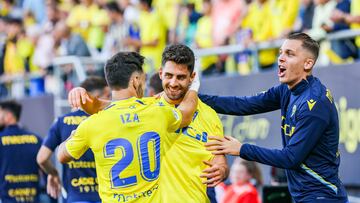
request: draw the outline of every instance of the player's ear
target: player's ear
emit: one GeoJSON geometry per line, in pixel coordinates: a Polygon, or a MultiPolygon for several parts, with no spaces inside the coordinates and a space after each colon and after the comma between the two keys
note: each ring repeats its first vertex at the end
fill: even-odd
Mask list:
{"type": "Polygon", "coordinates": [[[162,66],[159,70],[159,76],[162,81],[163,78],[162,77],[163,71],[162,66]]]}
{"type": "Polygon", "coordinates": [[[308,58],[307,60],[306,58],[304,65],[304,69],[306,72],[310,72],[312,69],[315,63],[314,59],[310,58],[308,58]]]}
{"type": "Polygon", "coordinates": [[[192,82],[194,79],[196,75],[197,74],[198,74],[195,70],[195,68],[192,73],[190,75],[190,81],[192,82]]]}
{"type": "Polygon", "coordinates": [[[137,83],[136,85],[137,81],[136,83],[136,77],[135,73],[133,73],[130,78],[128,87],[134,88],[136,91],[136,89],[137,83]]]}
{"type": "Polygon", "coordinates": [[[132,77],[133,85],[136,90],[137,88],[140,84],[141,83],[141,79],[140,74],[136,73],[134,73],[132,77]]]}

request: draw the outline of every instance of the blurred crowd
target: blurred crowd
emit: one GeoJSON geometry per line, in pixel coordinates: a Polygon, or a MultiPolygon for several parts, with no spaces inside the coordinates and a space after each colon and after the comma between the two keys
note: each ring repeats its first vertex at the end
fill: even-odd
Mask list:
{"type": "MultiPolygon", "coordinates": [[[[0,95],[6,94],[6,81],[11,79],[15,75],[22,75],[29,73],[42,77],[54,73],[53,58],[61,56],[82,56],[105,60],[118,51],[138,51],[147,58],[144,70],[149,73],[155,72],[161,65],[161,54],[166,45],[172,43],[183,43],[196,49],[207,48],[236,44],[244,45],[245,50],[234,55],[218,55],[201,57],[200,64],[203,75],[212,75],[225,73],[230,59],[235,66],[235,71],[241,74],[247,74],[251,72],[254,65],[254,55],[258,56],[260,70],[276,67],[277,49],[269,49],[261,50],[255,54],[253,50],[247,48],[254,43],[281,39],[293,32],[306,32],[316,39],[321,40],[329,33],[343,30],[360,28],[360,1],[351,0],[210,0],[43,0],[3,0],[0,4],[0,72],[2,84],[0,88],[0,95]]],[[[353,38],[327,42],[323,47],[322,53],[333,63],[340,63],[354,60],[359,56],[360,38],[353,38]]],[[[66,85],[67,78],[66,73],[63,79],[66,85]]],[[[65,72],[71,72],[71,68],[65,69],[65,72]]]]}

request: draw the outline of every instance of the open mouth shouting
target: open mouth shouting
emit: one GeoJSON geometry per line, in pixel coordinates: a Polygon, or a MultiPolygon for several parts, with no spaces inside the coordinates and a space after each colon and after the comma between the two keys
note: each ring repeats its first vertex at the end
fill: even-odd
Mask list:
{"type": "Polygon", "coordinates": [[[278,75],[280,78],[285,76],[286,70],[286,68],[284,66],[280,65],[278,67],[278,75]]]}

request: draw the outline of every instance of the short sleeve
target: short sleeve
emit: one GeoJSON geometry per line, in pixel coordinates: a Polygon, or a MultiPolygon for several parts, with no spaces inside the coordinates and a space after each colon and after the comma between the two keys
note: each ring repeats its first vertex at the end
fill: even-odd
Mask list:
{"type": "Polygon", "coordinates": [[[46,138],[44,139],[43,144],[45,146],[51,150],[53,151],[55,150],[57,146],[61,144],[61,137],[60,133],[59,126],[60,119],[56,119],[58,120],[54,122],[50,129],[46,138]]]}
{"type": "Polygon", "coordinates": [[[88,142],[89,144],[89,134],[87,131],[88,126],[86,121],[84,121],[84,122],[80,124],[76,130],[77,131],[73,131],[72,135],[66,142],[66,147],[67,151],[73,158],[78,159],[87,151],[89,147],[88,142]]]}

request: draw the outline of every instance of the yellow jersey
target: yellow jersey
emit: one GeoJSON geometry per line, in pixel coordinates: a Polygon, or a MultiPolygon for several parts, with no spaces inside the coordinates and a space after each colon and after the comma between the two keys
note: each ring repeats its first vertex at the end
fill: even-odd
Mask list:
{"type": "MultiPolygon", "coordinates": [[[[360,1],[358,1],[354,0],[356,1],[351,1],[351,15],[357,16],[360,15],[360,1]]],[[[351,29],[360,29],[360,23],[353,23],[350,25],[351,29]]],[[[357,47],[360,47],[360,37],[356,37],[355,40],[355,44],[356,42],[357,47]]]]}
{"type": "Polygon", "coordinates": [[[160,18],[159,12],[155,10],[151,11],[152,12],[141,11],[139,17],[140,39],[143,44],[147,44],[157,40],[158,42],[156,46],[142,46],[140,49],[140,54],[146,58],[146,62],[143,67],[144,68],[144,72],[149,73],[156,71],[161,67],[161,59],[162,53],[166,45],[166,32],[163,24],[160,18]]]}
{"type": "Polygon", "coordinates": [[[182,119],[182,115],[177,109],[151,98],[145,99],[130,98],[111,103],[105,110],[93,115],[81,123],[77,129],[75,134],[66,142],[66,149],[71,156],[77,159],[89,148],[93,151],[95,159],[99,188],[99,194],[103,202],[109,203],[114,202],[159,202],[161,197],[158,193],[159,187],[160,164],[164,154],[170,147],[177,137],[173,132],[179,128],[182,119]]]}
{"type": "MultiPolygon", "coordinates": [[[[256,42],[261,42],[270,40],[274,37],[273,18],[270,1],[268,1],[261,5],[256,1],[250,4],[248,9],[248,13],[244,19],[242,23],[242,28],[247,29],[251,29],[252,31],[253,40],[256,42]]],[[[259,61],[261,66],[265,66],[273,64],[276,60],[276,56],[277,50],[273,49],[268,50],[263,50],[259,52],[259,61]]]]}
{"type": "MultiPolygon", "coordinates": [[[[195,36],[195,40],[197,44],[200,48],[210,48],[214,46],[213,42],[212,31],[212,20],[210,16],[203,16],[198,20],[196,33],[195,36]]],[[[217,62],[218,58],[216,55],[212,55],[208,56],[205,56],[201,57],[201,70],[205,70],[217,62]]]]}
{"type": "Polygon", "coordinates": [[[162,163],[161,192],[163,202],[179,203],[188,202],[209,202],[207,194],[207,186],[201,182],[205,180],[199,177],[207,166],[202,161],[208,161],[213,159],[214,157],[211,152],[206,150],[204,145],[208,140],[208,135],[220,136],[223,137],[223,127],[220,119],[214,110],[199,100],[198,101],[198,105],[191,124],[187,127],[177,130],[179,134],[178,138],[172,146],[170,150],[166,153],[165,158],[162,163]]]}
{"type": "Polygon", "coordinates": [[[282,37],[281,34],[286,30],[292,30],[296,21],[300,8],[300,1],[298,0],[288,1],[290,0],[275,0],[270,2],[272,13],[271,11],[272,17],[273,29],[273,35],[275,38],[282,37]]]}

